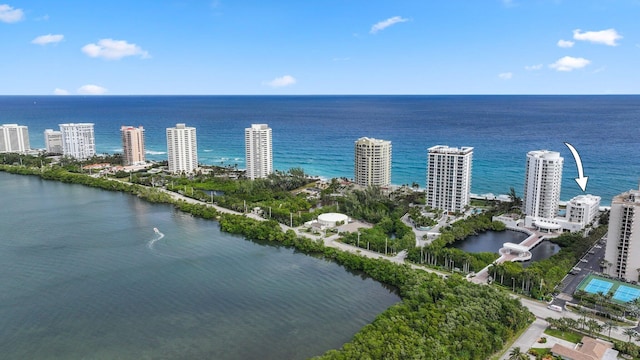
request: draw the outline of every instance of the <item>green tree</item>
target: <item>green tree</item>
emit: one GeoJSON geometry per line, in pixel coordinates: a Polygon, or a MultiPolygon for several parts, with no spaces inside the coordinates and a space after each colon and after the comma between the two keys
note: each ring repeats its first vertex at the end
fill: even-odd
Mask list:
{"type": "Polygon", "coordinates": [[[510,351],[508,359],[511,360],[524,360],[529,359],[528,355],[526,353],[522,352],[520,347],[515,347],[510,351]]]}
{"type": "Polygon", "coordinates": [[[628,340],[627,343],[631,343],[631,339],[637,335],[637,333],[634,328],[627,328],[623,330],[623,334],[626,336],[628,336],[628,340]]]}
{"type": "Polygon", "coordinates": [[[608,330],[608,336],[611,337],[611,331],[617,329],[616,323],[614,321],[610,320],[606,320],[604,323],[604,328],[608,330]]]}

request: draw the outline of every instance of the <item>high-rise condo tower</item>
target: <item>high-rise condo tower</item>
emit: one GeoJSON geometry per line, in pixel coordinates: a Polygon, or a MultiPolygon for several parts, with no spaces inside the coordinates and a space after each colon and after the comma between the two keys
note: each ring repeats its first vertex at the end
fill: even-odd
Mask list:
{"type": "Polygon", "coordinates": [[[355,183],[362,186],[380,186],[382,187],[391,185],[391,176],[392,148],[391,141],[362,137],[355,141],[354,167],[355,183]]]}
{"type": "Polygon", "coordinates": [[[192,173],[198,166],[197,144],[196,137],[196,129],[193,127],[188,127],[183,123],[178,123],[175,127],[166,129],[167,144],[168,162],[169,171],[172,173],[192,173]]]}
{"type": "Polygon", "coordinates": [[[464,212],[466,207],[470,202],[470,196],[472,165],[473,147],[467,147],[455,148],[442,145],[437,145],[428,149],[426,189],[426,205],[438,209],[450,212],[464,212]]]}
{"type": "Polygon", "coordinates": [[[559,203],[562,177],[563,159],[558,152],[543,150],[530,151],[527,155],[525,178],[523,206],[525,215],[537,218],[553,219],[557,215],[559,203]]]}
{"type": "Polygon", "coordinates": [[[631,281],[640,281],[640,190],[631,190],[614,197],[612,201],[611,206],[607,238],[604,261],[604,271],[603,272],[611,276],[631,281]]]}
{"type": "Polygon", "coordinates": [[[28,130],[27,126],[24,126],[16,124],[4,124],[0,126],[0,153],[24,153],[30,150],[28,130]]]}
{"type": "Polygon", "coordinates": [[[144,164],[146,159],[145,148],[144,128],[141,126],[137,127],[127,126],[121,126],[121,134],[123,149],[123,161],[125,166],[144,164]]]}
{"type": "Polygon", "coordinates": [[[92,157],[96,154],[95,146],[94,127],[94,123],[68,123],[59,125],[62,136],[63,154],[79,160],[85,160],[92,157]]]}
{"type": "Polygon", "coordinates": [[[252,179],[261,178],[265,177],[273,172],[272,139],[272,129],[266,124],[252,124],[250,128],[245,128],[245,141],[246,177],[252,179]]]}

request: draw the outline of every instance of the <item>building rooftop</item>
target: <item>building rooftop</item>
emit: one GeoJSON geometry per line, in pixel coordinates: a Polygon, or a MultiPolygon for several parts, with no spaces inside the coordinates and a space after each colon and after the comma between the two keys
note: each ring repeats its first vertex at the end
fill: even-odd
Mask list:
{"type": "Polygon", "coordinates": [[[428,150],[429,153],[455,154],[467,154],[473,151],[473,147],[461,147],[459,148],[455,147],[451,147],[444,145],[435,145],[437,146],[430,147],[428,150]]]}

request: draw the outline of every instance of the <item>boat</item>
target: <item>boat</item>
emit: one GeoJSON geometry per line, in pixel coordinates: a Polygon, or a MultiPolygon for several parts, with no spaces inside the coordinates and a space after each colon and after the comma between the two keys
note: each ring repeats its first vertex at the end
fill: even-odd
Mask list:
{"type": "Polygon", "coordinates": [[[159,231],[155,226],[153,229],[155,233],[159,233],[159,231]]]}

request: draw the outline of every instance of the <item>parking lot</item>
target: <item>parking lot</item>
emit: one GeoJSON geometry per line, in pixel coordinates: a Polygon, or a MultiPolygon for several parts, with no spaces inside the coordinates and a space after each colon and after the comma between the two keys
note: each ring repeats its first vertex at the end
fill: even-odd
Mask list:
{"type": "Polygon", "coordinates": [[[568,301],[572,300],[572,295],[576,290],[581,281],[588,275],[592,273],[600,274],[602,269],[600,265],[601,262],[604,258],[606,243],[605,242],[605,237],[599,241],[592,247],[588,251],[575,265],[571,273],[566,276],[558,288],[558,296],[555,297],[552,303],[555,305],[563,306],[568,301]]]}

